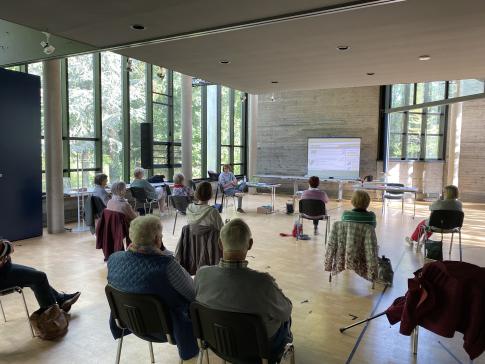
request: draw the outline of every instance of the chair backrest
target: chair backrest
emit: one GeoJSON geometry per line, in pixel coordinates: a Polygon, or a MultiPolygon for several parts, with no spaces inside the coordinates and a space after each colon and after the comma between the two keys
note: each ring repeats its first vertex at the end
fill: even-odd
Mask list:
{"type": "Polygon", "coordinates": [[[194,335],[210,348],[216,355],[230,362],[237,362],[238,360],[257,361],[260,359],[269,359],[270,353],[270,345],[266,329],[260,316],[252,314],[224,311],[210,308],[198,302],[193,302],[190,307],[191,316],[193,325],[194,335]]]}
{"type": "Polygon", "coordinates": [[[190,203],[190,198],[187,196],[176,196],[172,195],[170,196],[171,202],[173,207],[180,212],[181,212],[185,213],[187,208],[190,203]]]}
{"type": "Polygon", "coordinates": [[[437,228],[446,230],[447,229],[461,228],[463,224],[464,217],[464,213],[462,211],[450,210],[436,210],[431,212],[429,222],[429,226],[437,228]]]}
{"type": "Polygon", "coordinates": [[[130,293],[119,290],[109,284],[105,286],[105,291],[112,315],[118,327],[122,329],[127,329],[137,336],[145,340],[156,341],[156,336],[165,335],[170,343],[174,343],[173,339],[173,328],[169,308],[162,302],[158,296],[150,294],[146,294],[130,293]]]}
{"type": "Polygon", "coordinates": [[[171,190],[168,184],[164,184],[165,191],[167,196],[173,195],[172,194],[171,190]]]}
{"type": "MultiPolygon", "coordinates": [[[[404,192],[394,191],[386,191],[385,193],[389,195],[398,196],[399,196],[404,194],[404,192]]],[[[403,187],[406,185],[399,183],[386,183],[386,186],[389,187],[403,187]]]]}
{"type": "Polygon", "coordinates": [[[92,195],[91,198],[91,205],[95,216],[99,217],[102,215],[101,214],[106,207],[104,204],[103,200],[100,197],[92,195]]]}
{"type": "Polygon", "coordinates": [[[220,173],[218,173],[214,171],[208,171],[208,176],[210,181],[218,181],[220,173]]]}
{"type": "Polygon", "coordinates": [[[130,187],[130,190],[132,195],[135,200],[141,203],[142,203],[146,202],[147,198],[147,194],[145,190],[143,188],[139,187],[130,187]]]}
{"type": "Polygon", "coordinates": [[[299,210],[300,214],[302,214],[310,216],[319,216],[326,215],[326,209],[325,204],[324,202],[320,200],[308,199],[301,199],[299,202],[299,210]]]}

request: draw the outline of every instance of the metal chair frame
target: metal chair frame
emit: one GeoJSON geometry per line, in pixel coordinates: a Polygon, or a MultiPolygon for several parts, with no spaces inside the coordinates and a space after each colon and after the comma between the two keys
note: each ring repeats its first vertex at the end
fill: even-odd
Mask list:
{"type": "MultiPolygon", "coordinates": [[[[31,331],[32,337],[35,337],[34,331],[32,325],[30,321],[30,314],[28,309],[22,287],[15,286],[15,287],[8,288],[6,289],[0,290],[0,297],[3,296],[17,292],[18,293],[22,296],[23,301],[28,323],[31,331]]],[[[8,322],[7,321],[4,309],[0,298],[0,309],[1,309],[4,322],[8,322]]]]}
{"type": "Polygon", "coordinates": [[[462,261],[462,250],[461,233],[461,229],[463,224],[464,214],[462,211],[448,210],[437,210],[431,212],[429,222],[427,227],[422,227],[423,230],[421,235],[424,236],[423,243],[428,240],[426,228],[429,228],[432,233],[441,233],[441,242],[443,242],[444,234],[451,234],[451,238],[449,252],[449,257],[451,257],[451,253],[453,244],[454,233],[459,233],[459,253],[460,261],[462,261]],[[442,214],[449,214],[457,219],[457,226],[447,225],[451,222],[445,220],[442,214]]]}
{"type": "MultiPolygon", "coordinates": [[[[383,214],[385,210],[385,200],[399,200],[400,198],[401,202],[402,212],[404,212],[404,201],[405,193],[403,192],[389,192],[383,191],[382,198],[382,209],[381,214],[383,214]]],[[[386,183],[386,186],[395,187],[405,187],[405,185],[400,183],[386,183]]]]}
{"type": "Polygon", "coordinates": [[[153,200],[148,198],[144,189],[139,187],[130,187],[131,193],[133,197],[135,200],[135,210],[137,209],[138,205],[138,203],[143,205],[144,211],[146,215],[147,211],[147,205],[148,207],[148,212],[152,211],[153,208],[152,205],[155,204],[160,208],[158,200],[153,200]]]}
{"type": "MultiPolygon", "coordinates": [[[[108,284],[105,288],[106,296],[113,316],[116,324],[122,331],[122,335],[118,340],[118,344],[115,364],[119,364],[120,360],[124,334],[125,330],[129,330],[138,337],[143,340],[148,341],[151,363],[155,363],[152,342],[158,341],[152,341],[142,335],[146,329],[142,316],[144,311],[136,304],[144,305],[149,304],[154,305],[159,316],[151,317],[150,322],[160,328],[160,332],[166,335],[167,341],[173,345],[177,345],[173,339],[172,324],[168,307],[165,306],[156,295],[130,293],[121,291],[108,284]],[[127,323],[121,321],[120,314],[115,296],[126,298],[130,299],[130,304],[123,304],[123,308],[126,309],[126,313],[131,322],[127,323]]],[[[184,363],[180,357],[179,364],[184,363]]]]}
{"type": "MultiPolygon", "coordinates": [[[[205,355],[208,363],[209,364],[209,356],[208,349],[210,349],[226,363],[226,357],[233,357],[238,351],[238,344],[242,341],[246,342],[248,337],[255,338],[255,342],[251,350],[254,354],[257,352],[262,364],[269,364],[268,358],[263,357],[269,354],[270,350],[270,345],[265,327],[259,315],[227,311],[212,309],[205,305],[198,302],[193,302],[190,307],[190,311],[193,324],[194,335],[197,339],[198,344],[200,349],[197,364],[202,364],[205,355]],[[202,316],[218,316],[216,320],[205,322],[202,316]],[[241,324],[243,321],[245,326],[250,326],[250,332],[242,333],[241,324]],[[206,329],[210,327],[210,331],[206,329]],[[244,340],[240,339],[244,336],[244,340]]],[[[290,354],[290,364],[295,364],[295,351],[293,343],[287,343],[281,357],[282,361],[290,354]]]]}
{"type": "Polygon", "coordinates": [[[312,221],[317,220],[321,220],[326,222],[325,229],[325,238],[324,242],[325,246],[327,245],[328,233],[330,229],[330,216],[326,214],[326,207],[324,202],[319,200],[303,199],[299,199],[299,220],[302,225],[303,223],[303,219],[312,220],[312,221]],[[302,211],[302,209],[305,210],[304,204],[312,204],[317,206],[317,203],[320,203],[324,206],[319,206],[320,210],[318,215],[308,214],[309,211],[302,211]],[[311,201],[313,202],[306,202],[311,201]]]}
{"type": "Polygon", "coordinates": [[[172,234],[174,235],[177,219],[179,213],[184,215],[186,214],[186,210],[188,206],[190,203],[190,198],[187,196],[175,196],[171,195],[170,198],[171,203],[175,210],[176,211],[174,223],[173,230],[172,234]],[[181,200],[182,201],[185,201],[184,200],[186,201],[182,204],[181,200]]]}

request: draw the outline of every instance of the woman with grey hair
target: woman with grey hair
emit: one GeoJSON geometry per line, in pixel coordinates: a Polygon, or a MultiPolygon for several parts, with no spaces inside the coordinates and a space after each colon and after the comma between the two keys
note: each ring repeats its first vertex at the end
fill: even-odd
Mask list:
{"type": "MultiPolygon", "coordinates": [[[[197,355],[199,350],[192,329],[192,323],[189,316],[189,305],[195,298],[195,290],[193,281],[189,274],[180,265],[173,256],[167,253],[162,241],[162,226],[159,217],[152,215],[146,215],[135,218],[130,225],[129,235],[132,242],[126,251],[120,251],[110,255],[108,262],[108,283],[118,289],[131,293],[137,293],[152,294],[158,296],[162,302],[168,306],[174,327],[173,333],[181,359],[187,360],[197,355]]],[[[122,333],[110,318],[111,331],[115,339],[121,337],[122,333]]],[[[166,336],[161,333],[151,333],[162,341],[166,341],[166,336]]]]}
{"type": "Polygon", "coordinates": [[[176,173],[178,174],[175,174],[173,179],[174,183],[172,194],[174,196],[182,196],[193,197],[193,190],[188,187],[184,185],[185,176],[181,173],[176,173]]]}
{"type": "Polygon", "coordinates": [[[125,216],[128,222],[130,222],[137,217],[137,213],[133,209],[132,207],[125,198],[126,192],[126,183],[122,182],[117,182],[113,183],[111,188],[112,198],[108,201],[107,208],[109,210],[123,213],[125,216]]]}

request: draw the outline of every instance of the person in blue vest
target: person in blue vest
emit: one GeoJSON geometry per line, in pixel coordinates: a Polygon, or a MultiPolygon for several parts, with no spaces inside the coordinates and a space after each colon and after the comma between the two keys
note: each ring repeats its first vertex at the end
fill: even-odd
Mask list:
{"type": "MultiPolygon", "coordinates": [[[[196,340],[193,334],[192,323],[189,317],[189,304],[195,300],[195,290],[193,280],[187,272],[175,259],[172,253],[165,248],[162,241],[162,226],[159,217],[152,215],[146,215],[135,218],[130,224],[129,235],[132,242],[126,251],[119,251],[110,256],[108,262],[108,283],[119,290],[131,293],[155,294],[169,307],[173,323],[174,336],[179,352],[180,358],[187,360],[197,355],[199,351],[196,340]]],[[[110,325],[113,336],[116,339],[122,336],[121,330],[115,325],[114,320],[110,317],[110,325]]],[[[166,341],[165,336],[160,332],[160,341],[166,341]]]]}
{"type": "Polygon", "coordinates": [[[243,194],[246,190],[246,183],[244,182],[238,183],[238,182],[231,170],[231,167],[229,164],[223,165],[223,172],[220,173],[218,181],[222,187],[226,196],[236,196],[238,199],[237,207],[237,211],[241,213],[246,213],[242,208],[242,202],[243,194]]]}

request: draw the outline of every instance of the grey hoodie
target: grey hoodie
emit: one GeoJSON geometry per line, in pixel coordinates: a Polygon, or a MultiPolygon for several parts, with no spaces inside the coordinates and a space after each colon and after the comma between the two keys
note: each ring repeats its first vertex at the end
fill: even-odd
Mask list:
{"type": "Polygon", "coordinates": [[[192,203],[188,207],[186,211],[187,219],[189,224],[196,224],[206,226],[211,226],[219,230],[222,228],[223,224],[222,218],[217,210],[211,206],[207,205],[203,205],[192,203]]]}

